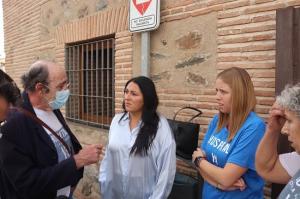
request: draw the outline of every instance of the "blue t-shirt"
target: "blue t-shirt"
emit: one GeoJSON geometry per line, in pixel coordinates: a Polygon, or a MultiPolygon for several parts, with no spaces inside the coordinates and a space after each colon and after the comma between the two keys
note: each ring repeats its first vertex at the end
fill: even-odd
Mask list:
{"type": "Polygon", "coordinates": [[[223,191],[216,188],[215,185],[210,185],[209,183],[205,182],[203,186],[202,198],[206,199],[210,198],[215,199],[232,199],[236,198],[241,199],[259,199],[263,198],[263,193],[264,181],[257,173],[255,169],[255,153],[258,145],[265,131],[265,122],[253,112],[251,112],[242,126],[231,141],[227,143],[227,139],[229,134],[228,129],[224,126],[217,134],[218,115],[215,115],[209,126],[206,134],[202,143],[202,149],[206,152],[207,160],[211,163],[219,167],[224,168],[227,163],[232,163],[244,168],[248,169],[242,177],[246,184],[246,189],[242,191],[238,190],[230,191],[223,191]]]}

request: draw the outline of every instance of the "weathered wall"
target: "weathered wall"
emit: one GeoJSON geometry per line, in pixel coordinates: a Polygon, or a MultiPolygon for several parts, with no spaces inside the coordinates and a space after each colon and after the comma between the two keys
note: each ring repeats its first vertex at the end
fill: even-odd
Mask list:
{"type": "MultiPolygon", "coordinates": [[[[179,107],[190,105],[202,109],[204,113],[202,117],[194,121],[201,124],[200,140],[202,138],[211,118],[216,112],[214,98],[214,78],[219,71],[232,66],[244,67],[249,72],[255,85],[255,89],[258,101],[256,110],[261,116],[266,117],[270,106],[274,100],[275,74],[275,67],[276,9],[291,6],[300,6],[300,0],[161,0],[161,25],[159,29],[151,32],[151,76],[156,83],[158,89],[161,105],[158,110],[170,118],[179,107]]],[[[122,92],[125,83],[131,76],[139,74],[140,33],[132,34],[128,32],[127,0],[88,0],[84,1],[74,0],[3,0],[6,62],[6,70],[19,84],[19,78],[33,61],[40,58],[52,59],[64,66],[64,47],[66,43],[81,41],[108,35],[115,35],[116,40],[115,53],[115,82],[116,112],[121,112],[122,92]]],[[[96,179],[97,173],[97,164],[86,169],[85,179],[78,188],[81,198],[97,198],[98,186],[96,179]]],[[[72,128],[83,144],[105,141],[107,133],[98,129],[89,129],[80,125],[72,124],[72,128]]],[[[194,173],[194,171],[185,167],[179,162],[178,170],[183,170],[194,173]]],[[[187,120],[190,114],[181,114],[178,119],[187,120]]]]}
{"type": "Polygon", "coordinates": [[[22,1],[18,0],[3,0],[4,18],[5,49],[6,54],[7,72],[11,74],[19,84],[20,80],[20,77],[32,62],[38,59],[45,59],[56,60],[55,50],[56,46],[55,33],[56,28],[73,20],[81,19],[94,13],[112,9],[122,6],[127,5],[127,0],[88,0],[84,1],[76,0],[26,0],[22,1]]]}
{"type": "MultiPolygon", "coordinates": [[[[181,100],[188,100],[189,105],[196,106],[200,105],[196,98],[204,89],[213,87],[216,75],[216,58],[217,44],[216,40],[217,22],[216,12],[203,15],[169,22],[170,23],[162,23],[159,28],[151,33],[151,42],[150,69],[151,77],[156,84],[159,93],[160,103],[160,111],[169,118],[173,116],[176,108],[183,105],[181,100]],[[195,89],[198,92],[194,93],[195,89]]],[[[133,74],[136,75],[140,74],[140,34],[134,35],[133,74]]]]}

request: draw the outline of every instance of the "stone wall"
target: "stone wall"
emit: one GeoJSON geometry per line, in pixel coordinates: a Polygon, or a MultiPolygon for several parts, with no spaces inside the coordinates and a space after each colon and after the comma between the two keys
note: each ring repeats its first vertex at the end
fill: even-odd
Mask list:
{"type": "MultiPolygon", "coordinates": [[[[236,66],[245,68],[250,74],[254,83],[258,103],[256,110],[262,117],[266,118],[270,107],[274,100],[275,90],[275,68],[276,9],[300,5],[300,0],[161,0],[161,26],[156,30],[151,32],[151,76],[157,85],[160,101],[159,111],[168,117],[172,117],[181,106],[194,106],[203,110],[203,116],[195,120],[201,125],[200,142],[212,117],[216,112],[214,98],[215,92],[213,86],[215,77],[217,73],[229,67],[236,66]]],[[[126,80],[140,73],[140,33],[131,34],[128,30],[128,0],[88,0],[84,1],[74,0],[3,0],[6,62],[6,71],[19,83],[19,78],[33,61],[42,58],[53,60],[63,65],[65,61],[65,44],[83,41],[110,35],[115,35],[115,111],[120,113],[124,86],[126,80]]],[[[86,168],[85,177],[78,189],[79,198],[98,198],[99,191],[96,178],[98,169],[97,165],[86,168]]],[[[83,144],[106,141],[107,132],[72,123],[72,128],[83,144]]],[[[178,169],[195,175],[195,171],[178,161],[178,169]]],[[[189,111],[179,115],[178,119],[186,120],[192,115],[189,111]]]]}

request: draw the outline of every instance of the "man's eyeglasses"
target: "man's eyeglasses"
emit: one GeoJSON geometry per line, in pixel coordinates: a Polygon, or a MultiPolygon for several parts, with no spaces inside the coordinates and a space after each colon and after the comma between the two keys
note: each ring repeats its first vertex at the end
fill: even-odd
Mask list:
{"type": "Polygon", "coordinates": [[[64,90],[69,88],[70,84],[67,80],[66,81],[59,83],[55,88],[58,90],[64,90]]]}
{"type": "MultiPolygon", "coordinates": [[[[67,80],[65,81],[60,83],[55,86],[55,89],[59,91],[68,89],[70,84],[67,80]]],[[[49,89],[50,89],[49,85],[48,85],[42,84],[49,89]]]]}

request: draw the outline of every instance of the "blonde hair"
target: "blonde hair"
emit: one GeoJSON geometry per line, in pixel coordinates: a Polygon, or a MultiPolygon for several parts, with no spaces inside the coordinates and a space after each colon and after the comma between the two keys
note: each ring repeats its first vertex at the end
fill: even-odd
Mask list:
{"type": "Polygon", "coordinates": [[[244,69],[236,67],[231,68],[227,69],[218,74],[217,79],[220,79],[230,87],[232,91],[231,94],[231,109],[229,114],[225,113],[219,112],[219,119],[217,128],[218,132],[224,127],[229,124],[228,128],[229,132],[228,141],[231,141],[234,136],[244,123],[250,112],[254,110],[256,103],[256,98],[254,92],[254,87],[249,74],[244,69]]]}

